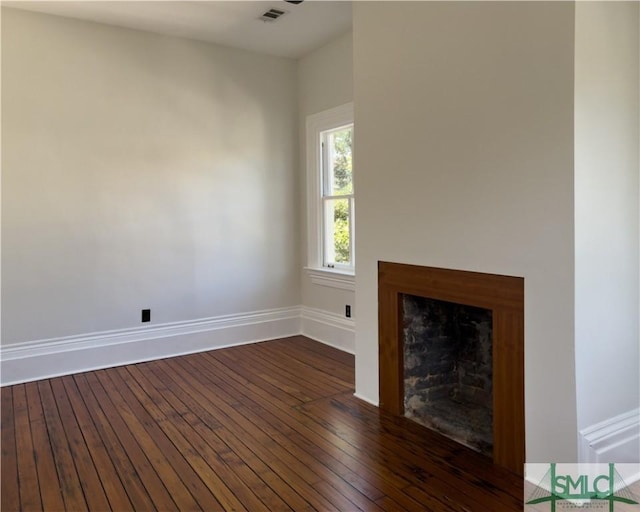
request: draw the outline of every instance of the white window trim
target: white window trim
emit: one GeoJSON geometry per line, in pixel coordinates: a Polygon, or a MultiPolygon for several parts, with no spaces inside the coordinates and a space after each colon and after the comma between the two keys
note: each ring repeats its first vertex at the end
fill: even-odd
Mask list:
{"type": "Polygon", "coordinates": [[[354,274],[339,271],[339,270],[327,268],[316,268],[304,267],[313,284],[323,286],[345,290],[351,291],[355,291],[355,283],[354,274]]]}
{"type": "Polygon", "coordinates": [[[354,123],[354,114],[353,103],[349,103],[306,117],[306,166],[307,188],[307,265],[306,269],[312,277],[312,281],[322,285],[345,289],[351,285],[348,278],[354,276],[355,272],[352,268],[337,267],[333,268],[323,267],[323,261],[324,257],[322,244],[323,234],[322,203],[321,199],[322,185],[322,174],[318,169],[318,164],[321,160],[321,133],[327,131],[354,123]],[[329,279],[328,275],[335,275],[334,279],[329,279]]]}

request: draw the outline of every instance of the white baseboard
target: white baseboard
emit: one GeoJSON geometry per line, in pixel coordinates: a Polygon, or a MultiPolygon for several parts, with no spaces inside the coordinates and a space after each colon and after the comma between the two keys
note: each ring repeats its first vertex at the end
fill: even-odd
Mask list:
{"type": "Polygon", "coordinates": [[[1,373],[0,382],[2,386],[110,367],[158,359],[301,334],[301,309],[297,306],[235,315],[229,315],[197,320],[164,324],[155,326],[94,333],[78,336],[41,340],[5,346],[0,349],[1,373]]]}
{"type": "Polygon", "coordinates": [[[40,340],[5,346],[0,349],[0,386],[8,385],[122,365],[135,363],[302,334],[317,341],[353,354],[355,349],[355,336],[354,321],[332,313],[312,308],[298,306],[234,315],[230,315],[144,327],[101,332],[82,335],[40,340]]]}
{"type": "Polygon", "coordinates": [[[303,335],[320,342],[346,352],[353,354],[355,353],[355,322],[351,319],[344,318],[340,315],[322,310],[302,306],[301,311],[301,327],[303,335]]]}
{"type": "Polygon", "coordinates": [[[579,431],[580,442],[579,447],[579,462],[592,463],[614,462],[623,463],[640,463],[640,409],[635,409],[579,431]]]}

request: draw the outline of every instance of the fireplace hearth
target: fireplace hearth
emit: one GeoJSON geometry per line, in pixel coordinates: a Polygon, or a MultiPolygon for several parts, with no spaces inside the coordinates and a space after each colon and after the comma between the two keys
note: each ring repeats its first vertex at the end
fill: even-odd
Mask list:
{"type": "Polygon", "coordinates": [[[525,456],[524,418],[524,278],[385,262],[378,263],[379,320],[379,374],[380,408],[397,416],[405,416],[491,457],[496,464],[522,475],[525,456]]]}

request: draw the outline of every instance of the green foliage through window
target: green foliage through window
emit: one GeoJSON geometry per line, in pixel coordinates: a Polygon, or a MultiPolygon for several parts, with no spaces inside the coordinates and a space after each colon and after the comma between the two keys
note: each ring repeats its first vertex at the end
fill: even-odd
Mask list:
{"type": "Polygon", "coordinates": [[[334,235],[335,257],[336,263],[350,263],[350,236],[349,223],[348,200],[338,200],[336,203],[334,213],[334,235]]]}
{"type": "Polygon", "coordinates": [[[337,192],[335,195],[349,194],[353,193],[352,172],[352,129],[346,129],[334,133],[332,138],[334,154],[333,171],[334,179],[337,192]]]}

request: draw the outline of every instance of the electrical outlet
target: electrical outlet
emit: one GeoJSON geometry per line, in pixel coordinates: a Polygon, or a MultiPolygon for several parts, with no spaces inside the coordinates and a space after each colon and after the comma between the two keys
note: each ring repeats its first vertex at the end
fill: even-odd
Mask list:
{"type": "Polygon", "coordinates": [[[351,307],[350,305],[346,305],[345,308],[345,315],[347,318],[351,318],[351,307]]]}
{"type": "Polygon", "coordinates": [[[143,323],[146,322],[150,322],[150,309],[143,309],[142,312],[141,316],[141,320],[143,323]]]}

